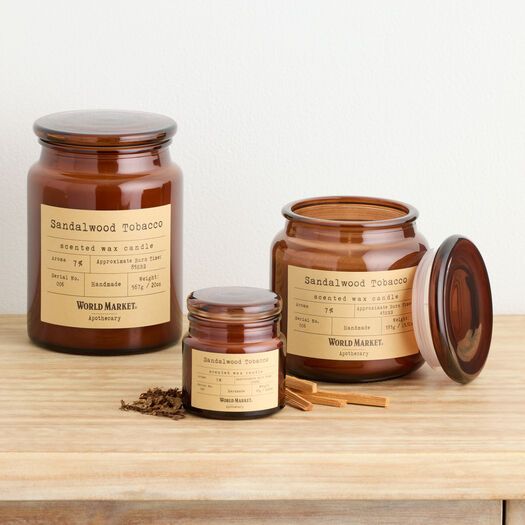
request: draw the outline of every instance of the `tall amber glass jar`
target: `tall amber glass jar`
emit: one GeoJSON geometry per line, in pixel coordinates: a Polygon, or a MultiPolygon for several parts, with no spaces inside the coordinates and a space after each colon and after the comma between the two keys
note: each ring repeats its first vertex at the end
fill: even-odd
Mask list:
{"type": "Polygon", "coordinates": [[[154,349],[175,342],[181,334],[182,224],[182,173],[170,158],[169,145],[176,129],[175,121],[162,115],[131,111],[73,111],[49,115],[36,121],[34,129],[42,148],[40,159],[30,170],[28,178],[28,331],[31,339],[42,346],[69,352],[91,354],[110,354],[133,353],[154,349]]]}
{"type": "Polygon", "coordinates": [[[420,367],[423,361],[418,349],[413,330],[411,306],[412,284],[417,266],[427,249],[427,241],[416,229],[417,210],[411,206],[397,201],[362,197],[327,197],[297,201],[284,207],[285,227],[275,238],[272,249],[272,287],[283,299],[282,331],[287,336],[287,370],[292,374],[306,378],[337,382],[355,382],[387,379],[406,374],[420,367]]]}

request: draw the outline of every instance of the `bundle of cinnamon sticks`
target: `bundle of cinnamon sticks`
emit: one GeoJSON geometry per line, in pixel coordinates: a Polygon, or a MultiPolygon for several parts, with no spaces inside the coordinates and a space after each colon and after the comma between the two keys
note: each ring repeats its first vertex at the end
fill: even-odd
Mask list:
{"type": "Polygon", "coordinates": [[[312,411],[314,404],[324,405],[342,408],[348,404],[366,405],[386,408],[389,403],[389,398],[382,396],[372,395],[354,392],[342,392],[330,390],[319,389],[317,383],[287,375],[286,380],[286,403],[290,406],[305,411],[312,411]]]}

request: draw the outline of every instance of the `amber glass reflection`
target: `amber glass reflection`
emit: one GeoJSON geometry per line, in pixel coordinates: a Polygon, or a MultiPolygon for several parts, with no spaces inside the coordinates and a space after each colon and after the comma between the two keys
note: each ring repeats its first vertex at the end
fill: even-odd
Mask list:
{"type": "MultiPolygon", "coordinates": [[[[394,201],[362,197],[328,197],[295,202],[282,209],[286,220],[285,229],[277,235],[272,245],[272,289],[283,298],[282,331],[287,335],[288,287],[288,265],[305,268],[332,271],[382,271],[409,268],[418,264],[428,247],[426,239],[417,231],[415,221],[418,212],[411,206],[394,201]]],[[[320,359],[294,355],[287,352],[287,369],[289,373],[308,379],[337,382],[356,382],[382,380],[404,375],[420,367],[424,361],[419,353],[403,357],[380,360],[349,361],[320,359]]]]}
{"type": "Polygon", "coordinates": [[[457,382],[468,383],[478,376],[485,364],[490,348],[493,324],[492,298],[489,277],[482,257],[476,246],[469,240],[459,235],[449,237],[443,242],[436,253],[430,277],[429,292],[429,313],[431,333],[434,347],[441,365],[447,374],[457,382]]]}
{"type": "Polygon", "coordinates": [[[28,333],[32,340],[39,344],[53,349],[75,353],[102,355],[142,352],[164,346],[180,339],[182,324],[181,304],[182,268],[182,175],[179,168],[171,161],[168,147],[169,141],[162,144],[116,148],[101,148],[47,143],[41,140],[43,146],[40,159],[30,170],[28,178],[28,333]],[[40,204],[66,208],[89,210],[132,210],[171,204],[172,215],[171,238],[171,317],[169,322],[157,325],[122,329],[91,329],[60,326],[42,322],[40,314],[40,204]]]}

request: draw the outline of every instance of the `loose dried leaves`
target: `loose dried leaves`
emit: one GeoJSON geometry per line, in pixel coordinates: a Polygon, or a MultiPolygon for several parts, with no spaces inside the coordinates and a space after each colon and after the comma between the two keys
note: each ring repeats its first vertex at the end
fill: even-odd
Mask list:
{"type": "Polygon", "coordinates": [[[127,403],[122,400],[120,409],[126,411],[135,411],[144,414],[170,418],[176,420],[181,419],[185,417],[184,409],[182,405],[182,391],[177,388],[163,390],[159,388],[153,388],[141,394],[138,400],[131,403],[127,403]]]}

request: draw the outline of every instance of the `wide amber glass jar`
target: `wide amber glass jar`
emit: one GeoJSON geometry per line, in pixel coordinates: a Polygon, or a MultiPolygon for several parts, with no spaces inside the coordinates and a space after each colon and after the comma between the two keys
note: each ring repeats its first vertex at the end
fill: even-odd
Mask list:
{"type": "Polygon", "coordinates": [[[309,379],[339,382],[352,382],[382,380],[406,374],[420,367],[423,362],[414,336],[411,307],[412,285],[417,266],[427,249],[427,241],[416,229],[417,210],[411,206],[397,201],[362,197],[325,197],[298,201],[283,207],[286,227],[274,240],[272,251],[272,287],[283,299],[282,331],[287,336],[287,369],[289,373],[309,379]]]}
{"type": "Polygon", "coordinates": [[[34,342],[49,348],[76,353],[97,354],[135,353],[160,347],[176,341],[181,336],[182,224],[182,173],[170,158],[169,145],[176,129],[175,121],[162,115],[130,111],[100,111],[65,112],[49,115],[36,121],[34,129],[42,148],[40,159],[31,169],[28,176],[28,334],[34,342]]]}
{"type": "Polygon", "coordinates": [[[279,328],[279,324],[282,305],[280,297],[269,290],[247,287],[216,287],[195,291],[189,297],[187,303],[188,307],[189,331],[183,339],[183,402],[187,410],[200,416],[221,419],[248,419],[262,417],[275,413],[285,406],[285,351],[279,328]]]}

